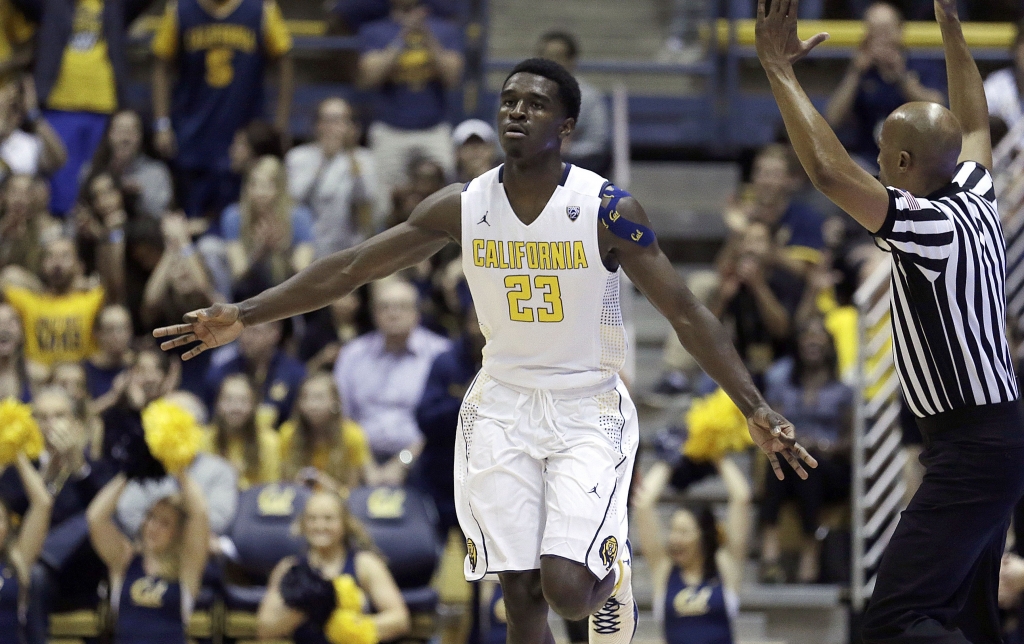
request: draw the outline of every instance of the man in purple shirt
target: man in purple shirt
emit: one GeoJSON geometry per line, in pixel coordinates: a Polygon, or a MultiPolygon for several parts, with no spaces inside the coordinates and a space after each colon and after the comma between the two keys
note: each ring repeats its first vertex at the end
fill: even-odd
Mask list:
{"type": "Polygon", "coordinates": [[[375,459],[381,466],[382,482],[397,483],[404,479],[405,472],[422,449],[423,440],[415,415],[431,366],[438,355],[448,350],[451,344],[448,340],[419,326],[418,295],[414,287],[404,281],[390,280],[376,284],[373,300],[373,313],[377,331],[360,336],[346,345],[342,350],[335,365],[334,374],[346,416],[356,421],[363,427],[375,459]]]}

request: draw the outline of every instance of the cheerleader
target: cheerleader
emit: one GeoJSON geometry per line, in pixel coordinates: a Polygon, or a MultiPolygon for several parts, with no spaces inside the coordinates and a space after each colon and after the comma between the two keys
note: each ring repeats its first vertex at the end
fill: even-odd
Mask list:
{"type": "Polygon", "coordinates": [[[14,528],[10,511],[4,503],[0,500],[0,644],[16,644],[21,642],[28,596],[30,572],[40,554],[49,526],[53,500],[43,480],[23,451],[19,452],[13,464],[17,471],[29,500],[29,506],[18,530],[14,528]]]}
{"type": "Polygon", "coordinates": [[[87,517],[93,547],[108,567],[111,592],[111,607],[115,617],[115,643],[120,644],[184,644],[195,597],[199,592],[206,562],[210,537],[206,504],[199,486],[184,472],[178,478],[180,493],[159,500],[149,510],[140,530],[139,542],[135,545],[118,529],[113,520],[118,501],[128,482],[124,474],[118,475],[100,491],[88,508],[87,517]]]}
{"type": "Polygon", "coordinates": [[[396,583],[365,530],[349,512],[344,500],[337,493],[322,491],[310,496],[300,520],[300,530],[309,548],[304,556],[284,558],[271,573],[267,591],[257,612],[257,634],[260,639],[292,638],[296,644],[371,644],[398,639],[410,630],[409,613],[396,583]]]}
{"type": "Polygon", "coordinates": [[[657,515],[656,503],[671,474],[667,465],[659,462],[648,474],[634,504],[633,518],[640,538],[639,544],[651,568],[655,591],[655,614],[663,620],[665,641],[669,644],[733,644],[731,624],[739,609],[738,593],[741,583],[749,533],[750,489],[747,480],[737,466],[729,459],[721,458],[715,464],[728,492],[728,507],[725,531],[721,538],[713,515],[708,507],[699,510],[679,509],[673,513],[667,535],[657,515]]]}

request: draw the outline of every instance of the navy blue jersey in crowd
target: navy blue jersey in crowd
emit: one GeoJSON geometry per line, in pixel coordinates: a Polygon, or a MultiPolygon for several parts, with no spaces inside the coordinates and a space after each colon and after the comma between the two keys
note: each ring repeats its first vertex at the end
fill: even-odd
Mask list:
{"type": "MultiPolygon", "coordinates": [[[[877,144],[877,130],[890,113],[908,101],[898,85],[886,82],[875,67],[865,72],[859,84],[853,107],[853,112],[856,118],[854,139],[848,147],[849,151],[874,163],[879,151],[877,144]]],[[[945,66],[943,62],[932,60],[919,60],[908,58],[906,64],[908,72],[916,74],[923,86],[946,93],[947,85],[945,66]]]]}
{"type": "Polygon", "coordinates": [[[463,396],[482,365],[479,353],[474,357],[468,340],[463,337],[456,341],[452,348],[436,357],[428,375],[420,402],[416,409],[416,420],[425,440],[423,449],[412,476],[413,480],[433,497],[441,519],[441,532],[446,536],[449,529],[458,525],[455,514],[453,470],[455,466],[454,457],[457,425],[463,396]]]}
{"type": "MultiPolygon", "coordinates": [[[[430,62],[426,41],[422,34],[413,32],[405,35],[393,77],[376,92],[373,115],[375,119],[391,126],[403,129],[424,129],[436,126],[445,119],[445,89],[441,82],[435,78],[435,66],[430,62]]],[[[389,18],[364,25],[359,32],[362,52],[386,49],[404,32],[402,26],[393,19],[389,18]]],[[[462,51],[461,32],[455,24],[435,18],[428,18],[424,23],[444,49],[462,51]]]]}
{"type": "MultiPolygon", "coordinates": [[[[313,623],[307,620],[302,623],[295,631],[292,638],[294,644],[331,644],[324,634],[323,625],[313,623]]],[[[349,550],[341,574],[348,574],[358,583],[355,568],[355,558],[357,553],[349,550]]],[[[308,558],[302,557],[297,565],[310,566],[308,558]]]]}
{"type": "Polygon", "coordinates": [[[150,576],[145,573],[141,556],[136,556],[129,565],[120,592],[117,610],[116,644],[185,644],[185,628],[182,612],[182,589],[179,581],[150,576]]]}
{"type": "MultiPolygon", "coordinates": [[[[305,366],[289,354],[277,349],[268,366],[266,376],[260,393],[262,401],[274,407],[277,412],[275,425],[289,419],[297,395],[299,386],[306,375],[305,366]]],[[[229,375],[248,372],[245,358],[238,353],[232,354],[225,352],[221,357],[228,356],[223,362],[211,359],[211,365],[206,374],[203,393],[204,399],[209,409],[213,409],[223,380],[229,375]]]]}
{"type": "Polygon", "coordinates": [[[20,582],[13,566],[6,562],[0,565],[0,644],[19,644],[22,640],[20,635],[22,630],[19,615],[20,582]]]}
{"type": "Polygon", "coordinates": [[[825,246],[823,231],[825,219],[816,209],[809,205],[801,202],[792,201],[779,220],[771,227],[773,236],[777,244],[785,249],[788,255],[816,264],[820,259],[820,254],[825,246]]]}
{"type": "Polygon", "coordinates": [[[176,160],[180,166],[192,168],[228,169],[227,151],[236,131],[262,114],[264,98],[263,82],[267,61],[287,53],[291,48],[291,38],[274,0],[242,0],[225,15],[216,15],[199,0],[178,0],[169,4],[154,38],[152,48],[158,58],[176,63],[178,79],[173,93],[172,118],[179,154],[176,160]]]}
{"type": "Polygon", "coordinates": [[[732,644],[733,640],[731,630],[730,615],[731,611],[727,603],[725,589],[718,580],[707,581],[698,586],[687,586],[678,567],[674,566],[669,573],[665,596],[664,615],[664,633],[666,644],[732,644]]]}

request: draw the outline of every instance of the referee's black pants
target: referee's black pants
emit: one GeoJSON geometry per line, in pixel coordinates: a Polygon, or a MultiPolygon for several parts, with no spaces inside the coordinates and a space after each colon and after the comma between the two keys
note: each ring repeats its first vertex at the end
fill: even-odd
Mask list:
{"type": "Polygon", "coordinates": [[[885,643],[999,644],[1001,640],[997,604],[998,574],[1011,512],[1024,491],[1024,416],[1017,402],[954,410],[918,421],[926,445],[920,459],[925,468],[923,482],[903,514],[880,563],[872,599],[864,615],[862,632],[864,644],[885,643]]]}

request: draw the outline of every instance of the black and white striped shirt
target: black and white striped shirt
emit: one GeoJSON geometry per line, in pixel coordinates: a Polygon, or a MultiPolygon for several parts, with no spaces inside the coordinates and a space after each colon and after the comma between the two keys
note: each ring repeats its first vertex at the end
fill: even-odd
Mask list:
{"type": "Polygon", "coordinates": [[[904,190],[889,188],[890,204],[887,219],[876,235],[880,247],[892,253],[891,307],[894,358],[907,403],[916,416],[923,417],[958,408],[1017,400],[1018,392],[1005,330],[1005,266],[1004,243],[991,174],[982,166],[972,161],[958,165],[952,183],[925,198],[916,198],[904,190]]]}

